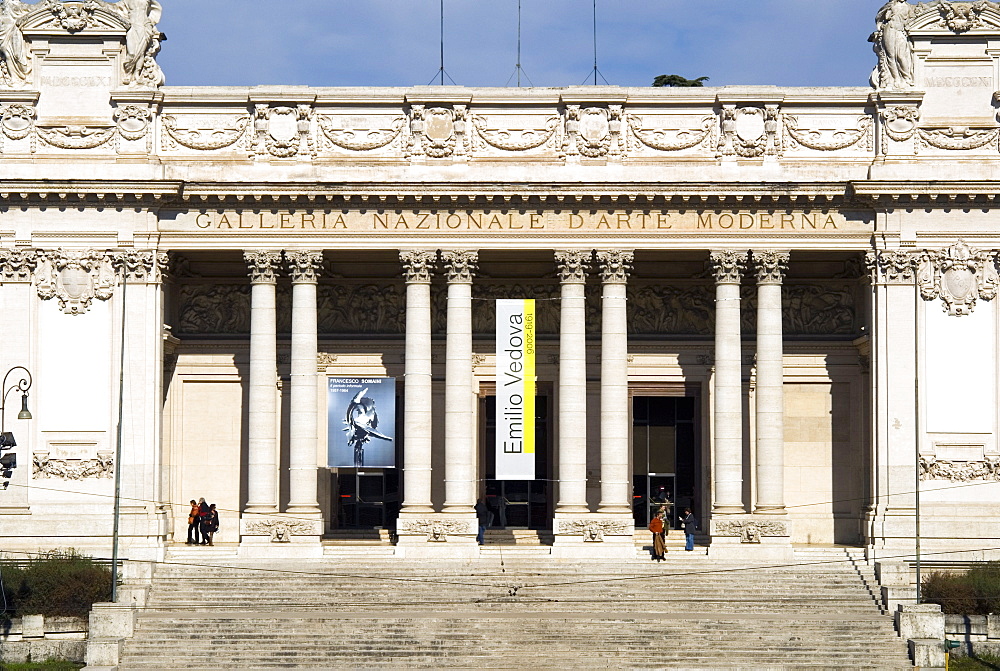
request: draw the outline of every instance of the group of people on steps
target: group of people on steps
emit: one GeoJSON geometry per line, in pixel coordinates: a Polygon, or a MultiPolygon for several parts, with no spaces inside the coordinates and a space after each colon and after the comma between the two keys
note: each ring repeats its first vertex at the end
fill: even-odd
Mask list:
{"type": "Polygon", "coordinates": [[[191,507],[188,520],[187,545],[214,545],[214,536],[219,528],[219,516],[215,504],[208,505],[203,497],[196,502],[193,498],[190,502],[191,507]]]}
{"type": "MultiPolygon", "coordinates": [[[[649,529],[652,533],[653,539],[653,547],[652,558],[655,562],[664,560],[667,551],[665,546],[666,530],[666,507],[661,507],[649,524],[649,529]]],[[[694,551],[694,535],[698,527],[698,523],[690,508],[685,508],[683,516],[679,520],[684,529],[686,540],[685,551],[694,551]]]]}

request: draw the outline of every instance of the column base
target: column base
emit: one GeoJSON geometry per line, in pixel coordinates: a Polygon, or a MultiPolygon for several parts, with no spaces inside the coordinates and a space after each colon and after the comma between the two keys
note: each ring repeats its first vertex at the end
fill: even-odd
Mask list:
{"type": "Polygon", "coordinates": [[[569,515],[557,512],[553,519],[553,529],[554,539],[552,555],[556,557],[581,559],[592,558],[634,558],[636,554],[634,542],[634,520],[630,510],[627,514],[587,513],[569,515]]]}
{"type": "Polygon", "coordinates": [[[320,542],[323,531],[323,519],[317,515],[315,519],[305,519],[300,515],[283,514],[260,515],[245,512],[239,522],[240,538],[239,557],[280,558],[295,557],[304,558],[321,557],[323,552],[320,542]]]}
{"type": "Polygon", "coordinates": [[[708,551],[709,557],[723,561],[776,562],[791,562],[794,558],[791,540],[790,521],[771,515],[761,516],[744,514],[739,516],[712,517],[710,528],[711,542],[708,551]]]}
{"type": "Polygon", "coordinates": [[[320,516],[322,513],[317,503],[313,503],[309,504],[289,504],[285,512],[286,515],[305,516],[320,516]]]}
{"type": "Polygon", "coordinates": [[[463,515],[457,515],[445,513],[426,513],[422,514],[402,512],[397,520],[397,553],[404,556],[463,557],[479,555],[479,547],[476,538],[478,534],[478,521],[474,512],[463,515]]]}

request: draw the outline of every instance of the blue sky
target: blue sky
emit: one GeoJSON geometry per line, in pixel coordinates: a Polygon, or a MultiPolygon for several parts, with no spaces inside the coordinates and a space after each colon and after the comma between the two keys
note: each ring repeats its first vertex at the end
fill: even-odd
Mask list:
{"type": "MultiPolygon", "coordinates": [[[[164,10],[159,28],[168,35],[159,59],[169,85],[218,85],[407,86],[428,84],[439,70],[439,0],[160,0],[164,10]]],[[[710,77],[709,85],[770,84],[785,86],[865,86],[876,59],[867,40],[874,27],[874,15],[884,0],[598,0],[598,67],[610,85],[647,86],[657,74],[710,77]]],[[[517,0],[445,0],[445,70],[456,83],[467,86],[504,86],[516,68],[517,0]]],[[[522,0],[522,68],[536,86],[565,86],[583,84],[593,69],[592,0],[522,0]]]]}

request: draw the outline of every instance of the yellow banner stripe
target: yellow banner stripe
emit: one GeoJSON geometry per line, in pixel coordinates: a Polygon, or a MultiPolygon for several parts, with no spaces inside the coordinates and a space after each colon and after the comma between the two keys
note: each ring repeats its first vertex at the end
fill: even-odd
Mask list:
{"type": "Polygon", "coordinates": [[[524,306],[525,323],[524,328],[525,337],[524,350],[524,454],[535,454],[535,397],[536,393],[535,360],[536,345],[535,338],[536,325],[535,312],[535,299],[524,299],[524,306]]]}

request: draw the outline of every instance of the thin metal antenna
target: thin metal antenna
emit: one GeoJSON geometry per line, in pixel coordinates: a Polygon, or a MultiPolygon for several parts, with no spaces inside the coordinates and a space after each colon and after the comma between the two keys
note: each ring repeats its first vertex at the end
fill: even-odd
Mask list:
{"type": "Polygon", "coordinates": [[[597,0],[593,0],[593,41],[594,63],[594,85],[597,86],[598,66],[597,39],[597,0]]]}
{"type": "Polygon", "coordinates": [[[452,85],[457,85],[455,81],[447,73],[444,66],[444,0],[440,0],[440,64],[438,72],[427,84],[432,84],[436,78],[440,78],[440,85],[444,86],[446,75],[452,85]]]}
{"type": "MultiPolygon", "coordinates": [[[[610,84],[598,69],[597,32],[597,0],[593,0],[593,49],[594,57],[592,75],[593,73],[593,85],[598,85],[598,75],[603,80],[605,84],[610,84]]],[[[583,83],[586,84],[587,80],[585,79],[583,83]]]]}
{"type": "Polygon", "coordinates": [[[527,74],[523,69],[521,65],[521,37],[522,33],[521,29],[522,7],[522,1],[518,0],[517,23],[517,56],[515,70],[508,79],[505,85],[509,85],[511,80],[516,76],[517,80],[517,87],[521,87],[521,75],[523,74],[529,85],[534,86],[527,74]]]}

